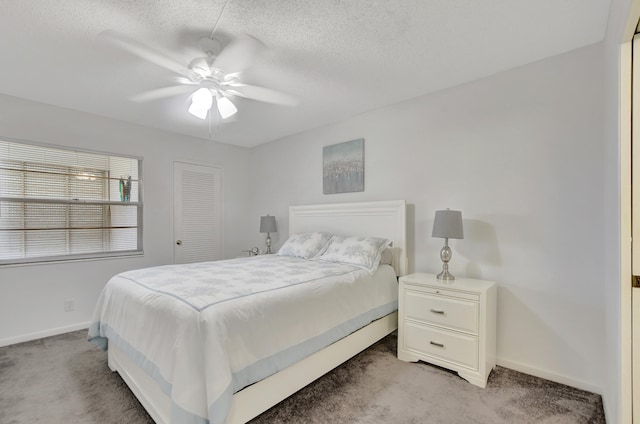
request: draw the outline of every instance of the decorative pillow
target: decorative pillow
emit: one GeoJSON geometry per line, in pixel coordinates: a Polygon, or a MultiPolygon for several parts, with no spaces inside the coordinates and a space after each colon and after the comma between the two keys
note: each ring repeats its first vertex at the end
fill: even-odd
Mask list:
{"type": "Polygon", "coordinates": [[[315,257],[323,252],[332,236],[332,233],[320,232],[313,232],[309,233],[293,234],[282,246],[277,253],[277,255],[284,256],[292,256],[306,259],[310,259],[315,257]]]}
{"type": "Polygon", "coordinates": [[[367,270],[373,274],[376,270],[380,262],[382,251],[390,245],[390,241],[382,238],[368,237],[342,236],[334,235],[325,251],[317,259],[319,260],[344,263],[358,266],[367,270]]]}

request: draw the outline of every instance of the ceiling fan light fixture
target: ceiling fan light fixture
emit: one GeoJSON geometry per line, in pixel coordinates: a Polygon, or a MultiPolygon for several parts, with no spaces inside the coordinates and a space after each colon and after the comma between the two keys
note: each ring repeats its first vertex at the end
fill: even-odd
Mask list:
{"type": "MultiPolygon", "coordinates": [[[[230,37],[224,36],[225,41],[230,38],[223,48],[220,40],[213,38],[221,13],[209,37],[202,37],[199,42],[204,55],[195,58],[189,62],[188,66],[174,60],[160,52],[133,39],[109,31],[101,33],[107,41],[137,56],[176,74],[177,85],[159,88],[131,97],[132,101],[141,102],[157,100],[167,97],[182,95],[194,89],[190,97],[191,102],[188,108],[189,113],[202,120],[213,117],[211,110],[215,96],[217,113],[214,117],[225,119],[229,118],[239,112],[231,99],[238,97],[256,101],[291,106],[297,105],[297,100],[283,93],[267,88],[244,83],[242,75],[251,65],[256,56],[265,48],[261,41],[249,35],[230,37]]],[[[225,0],[224,10],[229,0],[225,0]]]]}
{"type": "Polygon", "coordinates": [[[205,119],[213,103],[213,96],[210,89],[206,88],[199,88],[191,97],[192,102],[188,110],[188,112],[197,117],[201,119],[205,119]]]}
{"type": "Polygon", "coordinates": [[[207,62],[207,58],[200,57],[190,61],[189,68],[201,78],[204,79],[211,75],[211,71],[209,63],[207,62]]]}
{"type": "Polygon", "coordinates": [[[221,95],[217,95],[217,105],[218,111],[223,119],[226,119],[234,115],[238,111],[234,104],[227,98],[221,95]]]}
{"type": "Polygon", "coordinates": [[[189,108],[188,112],[194,116],[203,120],[206,119],[209,109],[200,108],[194,107],[193,103],[189,108]]]}

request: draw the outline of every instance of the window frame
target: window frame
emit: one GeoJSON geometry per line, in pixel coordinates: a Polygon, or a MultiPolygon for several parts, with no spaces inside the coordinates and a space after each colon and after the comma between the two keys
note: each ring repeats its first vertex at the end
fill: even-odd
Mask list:
{"type": "MultiPolygon", "coordinates": [[[[136,249],[132,250],[108,251],[77,253],[31,257],[0,259],[0,268],[21,265],[32,265],[65,262],[93,260],[108,259],[123,257],[144,256],[144,223],[143,219],[144,211],[143,158],[139,156],[88,149],[47,143],[43,143],[0,136],[0,141],[30,146],[60,150],[71,153],[82,153],[135,160],[137,164],[138,201],[88,200],[43,198],[33,198],[9,196],[0,196],[0,202],[23,202],[23,207],[30,203],[35,204],[51,204],[64,205],[70,208],[73,205],[101,205],[106,207],[123,205],[136,208],[136,249]]],[[[47,162],[47,165],[72,168],[72,166],[58,163],[47,162]]],[[[107,183],[117,177],[105,177],[107,183]]],[[[21,213],[24,218],[25,210],[21,213]]],[[[70,226],[67,226],[67,230],[71,230],[70,226]]],[[[29,163],[27,160],[22,163],[29,163]]]]}

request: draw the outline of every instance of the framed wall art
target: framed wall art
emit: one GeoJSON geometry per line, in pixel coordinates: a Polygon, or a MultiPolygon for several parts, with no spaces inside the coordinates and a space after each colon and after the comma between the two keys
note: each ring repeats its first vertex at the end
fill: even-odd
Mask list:
{"type": "Polygon", "coordinates": [[[356,192],[360,192],[364,191],[364,139],[363,138],[323,147],[323,194],[329,194],[356,192]]]}

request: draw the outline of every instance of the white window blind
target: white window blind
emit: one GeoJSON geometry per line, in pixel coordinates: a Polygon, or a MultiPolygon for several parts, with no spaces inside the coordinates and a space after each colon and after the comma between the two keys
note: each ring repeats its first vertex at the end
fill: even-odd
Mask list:
{"type": "Polygon", "coordinates": [[[142,253],[142,230],[141,159],[40,146],[11,141],[0,141],[0,265],[6,264],[100,257],[142,253]]]}

